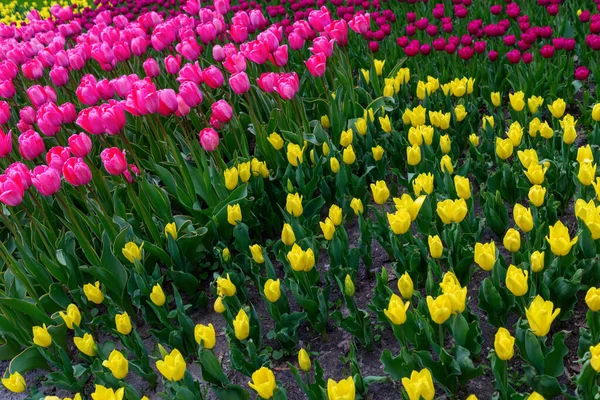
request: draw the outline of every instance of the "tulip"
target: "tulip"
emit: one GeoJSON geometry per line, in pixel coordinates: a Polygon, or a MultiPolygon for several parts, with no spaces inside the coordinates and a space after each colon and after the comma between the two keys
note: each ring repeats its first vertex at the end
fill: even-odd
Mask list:
{"type": "Polygon", "coordinates": [[[392,131],[392,127],[390,119],[388,115],[384,116],[386,117],[379,117],[379,122],[383,131],[387,133],[389,133],[392,131]]]}
{"type": "Polygon", "coordinates": [[[515,222],[522,231],[526,233],[531,231],[534,225],[533,218],[531,212],[531,210],[518,203],[516,203],[513,210],[513,217],[515,222]]]}
{"type": "Polygon", "coordinates": [[[262,248],[260,245],[256,244],[249,246],[250,250],[254,261],[258,264],[260,264],[264,263],[264,258],[262,248]]]}
{"type": "Polygon", "coordinates": [[[235,204],[233,205],[229,204],[228,206],[227,204],[227,219],[228,223],[234,226],[236,226],[239,221],[242,221],[242,215],[241,208],[239,204],[235,204]]]}
{"type": "Polygon", "coordinates": [[[356,159],[356,156],[354,151],[352,145],[347,146],[343,151],[343,162],[348,165],[350,165],[354,163],[356,159]]]}
{"type": "Polygon", "coordinates": [[[442,293],[449,299],[452,309],[452,314],[455,314],[457,312],[463,312],[466,306],[466,302],[467,288],[461,286],[458,280],[452,272],[448,272],[444,274],[442,282],[439,284],[442,289],[442,293]]]}
{"type": "MultiPolygon", "coordinates": [[[[40,135],[36,132],[32,130],[28,130],[19,136],[18,140],[19,146],[19,152],[24,158],[28,160],[32,160],[38,157],[45,149],[44,143],[40,135]]],[[[10,136],[10,131],[8,135],[10,136]]]]}
{"type": "Polygon", "coordinates": [[[354,400],[356,395],[356,390],[354,381],[351,376],[347,378],[338,382],[331,379],[328,380],[327,386],[327,390],[328,400],[354,400]]]}
{"type": "Polygon", "coordinates": [[[492,103],[494,106],[495,107],[499,107],[501,104],[501,94],[498,92],[492,92],[490,96],[491,98],[492,103]]]}
{"type": "Polygon", "coordinates": [[[122,253],[125,258],[132,263],[134,264],[135,260],[141,261],[143,256],[142,254],[143,242],[141,246],[137,246],[134,242],[127,242],[122,250],[122,253]]]}
{"type": "Polygon", "coordinates": [[[388,304],[388,308],[384,310],[385,314],[391,322],[395,325],[403,325],[407,318],[406,313],[411,302],[404,303],[400,297],[393,293],[388,304]]]}
{"type": "MultiPolygon", "coordinates": [[[[120,388],[115,391],[111,388],[107,388],[103,386],[95,384],[95,391],[91,395],[92,400],[123,400],[125,388],[120,388]]],[[[74,400],[77,400],[77,396],[76,396],[74,400]]]]}
{"type": "Polygon", "coordinates": [[[390,193],[385,181],[379,180],[375,184],[371,183],[370,187],[372,192],[375,203],[381,205],[385,204],[389,197],[390,193]]]}
{"type": "Polygon", "coordinates": [[[443,245],[439,236],[435,235],[436,236],[428,236],[428,245],[430,254],[432,258],[437,259],[441,258],[441,257],[443,253],[443,245]]]}
{"type": "Polygon", "coordinates": [[[234,332],[237,339],[241,341],[247,339],[250,331],[249,320],[248,316],[244,310],[240,309],[237,315],[233,321],[234,332]]]}
{"type": "Polygon", "coordinates": [[[526,313],[526,317],[529,324],[530,328],[535,335],[539,337],[543,337],[547,335],[553,320],[557,317],[560,312],[560,308],[554,309],[554,304],[550,301],[544,301],[540,295],[537,295],[530,305],[530,307],[525,309],[526,313]]]}
{"type": "Polygon", "coordinates": [[[119,350],[113,350],[109,355],[108,359],[103,361],[102,365],[110,370],[113,375],[116,379],[123,379],[127,376],[128,372],[128,361],[119,350]]]}
{"type": "Polygon", "coordinates": [[[327,56],[323,53],[317,53],[308,58],[305,62],[310,74],[315,77],[321,77],[325,74],[326,70],[326,66],[327,56]]]}
{"type": "Polygon", "coordinates": [[[412,280],[410,276],[406,271],[400,278],[397,285],[402,297],[406,300],[408,300],[412,297],[414,290],[414,285],[412,280]]]}
{"type": "Polygon", "coordinates": [[[340,145],[343,147],[347,147],[352,144],[353,138],[353,133],[352,129],[349,129],[345,131],[342,131],[340,139],[340,145]]]}
{"type": "Polygon", "coordinates": [[[355,127],[358,133],[362,136],[366,135],[367,131],[367,123],[365,118],[358,118],[355,122],[355,127]]]}
{"type": "Polygon", "coordinates": [[[101,304],[104,299],[104,295],[100,288],[100,282],[96,281],[93,285],[88,283],[83,286],[84,293],[88,301],[92,302],[96,304],[101,304]]]}
{"type": "Polygon", "coordinates": [[[81,322],[81,315],[79,310],[76,305],[71,304],[67,307],[66,312],[59,312],[59,314],[65,323],[66,326],[70,329],[74,329],[73,326],[79,326],[81,322]]]}
{"type": "Polygon", "coordinates": [[[208,326],[201,324],[197,324],[194,329],[194,338],[198,345],[202,344],[204,348],[209,350],[215,347],[216,341],[216,334],[213,325],[209,323],[208,326]]]}
{"type": "Polygon", "coordinates": [[[281,296],[280,281],[279,279],[276,280],[270,279],[265,282],[263,289],[264,294],[268,301],[274,303],[278,301],[281,296]]]}
{"type": "Polygon", "coordinates": [[[286,211],[293,216],[298,217],[303,214],[303,209],[302,202],[303,196],[301,196],[297,193],[293,194],[289,193],[286,199],[286,211]]]}
{"type": "Polygon", "coordinates": [[[305,150],[298,145],[293,143],[289,143],[287,147],[287,159],[290,164],[295,167],[296,167],[303,162],[303,151],[305,150]]]}
{"type": "Polygon", "coordinates": [[[125,313],[115,315],[115,325],[117,330],[120,334],[127,335],[132,332],[132,326],[131,321],[127,312],[123,312],[125,313]]]}
{"type": "Polygon", "coordinates": [[[333,235],[335,232],[335,224],[331,221],[330,217],[326,218],[325,222],[319,222],[321,230],[322,230],[324,238],[329,241],[333,239],[333,235]]]}
{"type": "Polygon", "coordinates": [[[539,185],[533,185],[530,189],[528,193],[528,197],[531,203],[535,205],[536,207],[540,207],[543,204],[546,192],[546,188],[543,187],[539,185]]]}
{"type": "Polygon", "coordinates": [[[221,297],[217,297],[214,303],[213,307],[214,311],[220,314],[222,314],[226,310],[225,306],[221,297]]]}
{"type": "Polygon", "coordinates": [[[415,178],[412,183],[414,193],[418,196],[423,192],[427,194],[432,194],[434,187],[433,182],[434,184],[434,177],[432,173],[422,173],[415,178]]]}
{"type": "Polygon", "coordinates": [[[75,346],[79,349],[79,351],[90,357],[97,355],[97,350],[95,342],[91,334],[85,332],[83,338],[79,337],[74,337],[74,342],[75,346]]]}
{"type": "Polygon", "coordinates": [[[596,164],[591,164],[593,163],[588,161],[580,164],[578,174],[577,176],[580,183],[585,186],[590,186],[595,178],[596,170],[596,164]]]}
{"type": "Polygon", "coordinates": [[[522,296],[526,294],[528,290],[528,280],[529,272],[516,267],[511,264],[507,270],[506,279],[506,285],[509,290],[513,295],[518,297],[522,296]]]}
{"type": "Polygon", "coordinates": [[[352,297],[354,296],[355,292],[355,286],[351,276],[348,274],[346,274],[344,282],[344,292],[345,296],[352,297]]]}
{"type": "Polygon", "coordinates": [[[513,109],[514,110],[518,112],[522,111],[525,105],[524,98],[524,93],[521,91],[509,94],[509,98],[510,104],[513,109]]]}
{"type": "Polygon", "coordinates": [[[482,129],[486,129],[488,125],[492,128],[494,128],[495,124],[495,121],[493,116],[484,116],[482,119],[482,129]]]}
{"type": "Polygon", "coordinates": [[[154,305],[160,307],[164,305],[166,301],[166,297],[160,284],[155,284],[152,289],[152,291],[150,294],[150,299],[154,305]]]}
{"type": "Polygon", "coordinates": [[[225,184],[226,188],[231,191],[235,189],[236,188],[238,184],[239,174],[237,167],[233,167],[228,169],[224,170],[224,174],[225,184]]]}
{"type": "Polygon", "coordinates": [[[391,230],[396,234],[402,234],[407,233],[410,228],[411,222],[411,218],[409,212],[404,209],[402,209],[393,214],[387,213],[387,218],[390,225],[391,230]]]}
{"type": "Polygon", "coordinates": [[[512,141],[508,138],[506,139],[496,138],[496,153],[501,160],[505,160],[507,159],[512,155],[514,146],[512,141]]]}
{"type": "Polygon", "coordinates": [[[259,370],[255,371],[252,375],[252,381],[247,384],[256,391],[259,397],[263,399],[271,399],[273,395],[276,388],[276,382],[274,374],[270,369],[262,366],[259,370]]]}
{"type": "Polygon", "coordinates": [[[288,246],[291,246],[296,240],[294,232],[291,226],[287,223],[285,223],[282,230],[281,239],[284,244],[288,246]]]}
{"type": "Polygon", "coordinates": [[[505,248],[509,251],[513,253],[519,251],[521,244],[520,233],[516,230],[510,227],[506,233],[503,239],[503,244],[505,248]]]}
{"type": "Polygon", "coordinates": [[[495,335],[494,344],[494,348],[495,352],[499,359],[507,361],[513,358],[514,354],[514,347],[515,339],[506,328],[500,327],[495,335]]]}
{"type": "Polygon", "coordinates": [[[455,189],[459,198],[467,200],[471,197],[470,182],[468,178],[459,176],[460,175],[455,175],[454,178],[455,189]]]}
{"type": "Polygon", "coordinates": [[[571,240],[569,233],[568,228],[564,226],[560,220],[553,225],[549,227],[550,232],[546,239],[550,245],[552,253],[558,256],[563,256],[567,255],[570,251],[573,245],[578,242],[578,237],[576,236],[571,240]]]}
{"type": "Polygon", "coordinates": [[[459,223],[463,220],[466,215],[468,211],[467,205],[464,199],[452,200],[448,199],[437,203],[436,210],[438,215],[444,224],[459,223]]]}
{"type": "Polygon", "coordinates": [[[364,212],[364,208],[361,200],[357,198],[353,198],[351,201],[350,206],[353,210],[356,215],[361,214],[364,212]]]}
{"type": "Polygon", "coordinates": [[[274,149],[278,151],[282,149],[284,144],[282,137],[278,134],[274,132],[267,138],[267,139],[274,149]]]}
{"type": "Polygon", "coordinates": [[[311,367],[311,361],[308,353],[305,349],[301,348],[298,354],[298,362],[300,369],[306,372],[310,371],[311,367]]]}
{"type": "Polygon", "coordinates": [[[293,270],[298,272],[302,271],[304,272],[308,272],[314,267],[315,261],[313,250],[309,248],[305,251],[300,248],[297,244],[294,244],[291,250],[287,254],[287,258],[293,270]]]}
{"type": "Polygon", "coordinates": [[[227,278],[220,277],[216,279],[217,289],[217,294],[222,297],[226,296],[231,297],[235,295],[236,291],[236,287],[230,278],[229,274],[227,274],[227,278]]]}
{"type": "Polygon", "coordinates": [[[585,301],[587,305],[591,311],[596,312],[600,310],[600,288],[591,287],[587,292],[585,297],[585,301]]]}
{"type": "Polygon", "coordinates": [[[49,196],[57,192],[60,188],[60,176],[58,172],[54,169],[50,168],[46,166],[36,166],[32,172],[32,183],[41,195],[49,196]]]}
{"type": "Polygon", "coordinates": [[[598,104],[595,104],[592,110],[592,119],[597,122],[600,121],[600,103],[596,103],[598,104]]]}
{"type": "Polygon", "coordinates": [[[223,259],[225,262],[229,262],[231,259],[231,254],[229,249],[228,248],[224,248],[222,251],[222,255],[223,259]]]}
{"type": "Polygon", "coordinates": [[[532,185],[539,185],[544,182],[545,174],[548,168],[539,164],[530,164],[529,168],[525,172],[525,174],[529,180],[532,185]]]}
{"type": "Polygon", "coordinates": [[[419,146],[413,146],[415,145],[411,146],[407,146],[407,163],[412,166],[415,166],[419,164],[421,160],[421,150],[419,146]]]}
{"type": "Polygon", "coordinates": [[[427,296],[427,304],[432,320],[436,323],[440,325],[444,323],[448,319],[452,313],[452,305],[450,300],[447,295],[442,294],[434,300],[431,296],[427,296]]]}
{"type": "Polygon", "coordinates": [[[19,372],[15,372],[10,374],[8,378],[2,378],[1,381],[3,386],[10,391],[14,393],[21,393],[25,391],[26,387],[26,383],[24,378],[19,372]]]}
{"type": "Polygon", "coordinates": [[[402,378],[402,384],[407,393],[410,400],[418,400],[422,398],[425,400],[433,400],[435,395],[435,390],[431,373],[429,369],[425,368],[418,372],[413,370],[411,373],[410,378],[402,378]]]}
{"type": "Polygon", "coordinates": [[[5,157],[12,152],[12,130],[5,134],[1,128],[0,129],[0,158],[4,158],[5,157]]]}
{"type": "Polygon", "coordinates": [[[158,360],[156,363],[156,367],[163,376],[168,380],[176,382],[180,380],[184,377],[186,370],[186,364],[184,359],[179,350],[173,349],[171,353],[166,355],[163,360],[158,360]]]}
{"type": "Polygon", "coordinates": [[[564,114],[566,108],[566,104],[564,100],[560,98],[556,100],[551,104],[547,106],[549,111],[550,111],[554,118],[560,119],[564,114]]]}
{"type": "Polygon", "coordinates": [[[46,348],[52,344],[52,338],[45,324],[42,326],[35,326],[32,328],[33,334],[33,342],[38,346],[46,348]]]}
{"type": "Polygon", "coordinates": [[[591,346],[589,349],[591,354],[591,358],[590,363],[592,367],[596,372],[600,372],[600,344],[595,345],[597,346],[591,346]]]}

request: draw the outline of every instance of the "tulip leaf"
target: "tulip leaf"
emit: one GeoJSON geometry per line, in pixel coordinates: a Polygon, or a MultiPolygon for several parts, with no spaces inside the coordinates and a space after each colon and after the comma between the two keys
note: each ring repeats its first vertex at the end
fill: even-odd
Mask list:
{"type": "Polygon", "coordinates": [[[223,388],[213,386],[212,389],[216,395],[219,400],[246,400],[250,399],[248,392],[239,386],[235,385],[228,385],[227,387],[223,388]]]}
{"type": "Polygon", "coordinates": [[[28,371],[40,368],[43,369],[49,369],[47,362],[43,355],[40,353],[40,349],[37,347],[28,347],[15,357],[11,361],[8,369],[9,373],[19,372],[19,373],[23,374],[28,371]]]}
{"type": "Polygon", "coordinates": [[[564,372],[564,357],[569,352],[565,344],[565,339],[567,335],[566,331],[562,331],[557,333],[553,337],[552,348],[550,352],[546,355],[545,360],[545,368],[544,373],[550,376],[557,377],[561,376],[564,372]]]}

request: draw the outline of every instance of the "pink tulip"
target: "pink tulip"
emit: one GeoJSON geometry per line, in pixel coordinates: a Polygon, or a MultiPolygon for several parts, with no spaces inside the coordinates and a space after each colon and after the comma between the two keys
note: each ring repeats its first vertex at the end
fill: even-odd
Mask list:
{"type": "Polygon", "coordinates": [[[92,134],[97,135],[104,133],[105,131],[104,123],[102,122],[102,118],[98,108],[96,107],[91,107],[86,109],[81,110],[76,120],[76,124],[78,125],[88,132],[92,134]]]}
{"type": "Polygon", "coordinates": [[[103,104],[99,107],[98,111],[101,116],[105,132],[112,135],[115,135],[122,131],[126,123],[126,117],[122,105],[118,102],[114,100],[111,100],[107,103],[103,104]]]}
{"type": "Polygon", "coordinates": [[[329,37],[335,40],[338,45],[343,47],[348,45],[348,26],[345,20],[336,20],[331,23],[325,27],[325,31],[329,37]]]}
{"type": "Polygon", "coordinates": [[[40,135],[36,132],[32,130],[28,130],[20,135],[18,140],[19,146],[19,152],[24,158],[28,160],[32,160],[42,154],[45,149],[45,146],[43,140],[40,135]]]}
{"type": "Polygon", "coordinates": [[[224,123],[228,122],[233,116],[233,111],[231,106],[224,100],[219,100],[211,105],[212,114],[219,122],[224,123]]]}
{"type": "Polygon", "coordinates": [[[370,17],[368,13],[366,14],[356,14],[353,18],[348,24],[352,30],[361,35],[365,34],[370,28],[370,17]]]}
{"type": "Polygon", "coordinates": [[[153,78],[159,75],[160,75],[160,69],[158,64],[155,59],[151,58],[148,58],[143,64],[143,68],[145,73],[147,77],[153,78]]]}
{"type": "Polygon", "coordinates": [[[308,69],[312,76],[319,77],[323,76],[326,71],[326,63],[327,57],[323,53],[319,53],[312,56],[305,62],[308,69]]]}
{"type": "Polygon", "coordinates": [[[584,66],[581,66],[576,68],[574,73],[575,79],[582,81],[587,79],[590,73],[589,69],[588,68],[584,66]]]}
{"type": "Polygon", "coordinates": [[[104,149],[101,153],[101,159],[103,163],[104,167],[109,174],[114,175],[119,175],[123,173],[127,168],[127,163],[126,158],[125,151],[114,147],[104,149]]]}
{"type": "Polygon", "coordinates": [[[239,72],[232,75],[229,79],[229,83],[232,89],[235,93],[239,95],[247,92],[250,88],[250,83],[247,74],[244,72],[239,72]]]}
{"type": "Polygon", "coordinates": [[[14,162],[5,170],[5,174],[23,187],[24,190],[26,190],[32,185],[31,179],[31,175],[30,171],[24,163],[18,162],[14,162]]]}
{"type": "Polygon", "coordinates": [[[324,6],[319,9],[311,11],[308,17],[308,21],[312,27],[314,29],[319,32],[323,32],[326,26],[331,23],[331,17],[328,9],[324,6]]]}
{"type": "Polygon", "coordinates": [[[239,53],[238,54],[234,54],[227,57],[223,63],[224,68],[231,73],[242,72],[246,70],[246,59],[243,54],[239,53]]]}
{"type": "Polygon", "coordinates": [[[202,71],[197,61],[193,64],[185,64],[179,72],[179,75],[177,79],[178,82],[182,82],[191,81],[197,84],[202,83],[203,79],[202,75],[202,71]]]}
{"type": "Polygon", "coordinates": [[[102,64],[110,64],[114,59],[114,52],[111,46],[105,42],[100,43],[96,43],[92,45],[91,57],[99,63],[102,64]]]}
{"type": "Polygon", "coordinates": [[[190,111],[190,107],[186,102],[183,96],[178,94],[177,97],[178,108],[176,112],[175,110],[175,114],[179,117],[187,116],[188,115],[190,111]]]}
{"type": "Polygon", "coordinates": [[[133,183],[134,179],[132,175],[132,173],[137,176],[139,176],[140,172],[138,168],[133,164],[129,164],[129,169],[124,171],[123,175],[128,182],[129,183],[133,183]]]}
{"type": "Polygon", "coordinates": [[[268,30],[259,34],[257,37],[258,40],[263,43],[266,44],[269,53],[270,53],[276,50],[279,46],[279,41],[277,37],[274,32],[268,30]]]}
{"type": "Polygon", "coordinates": [[[264,73],[257,79],[257,83],[261,89],[267,93],[271,93],[275,91],[275,86],[277,82],[279,76],[275,73],[264,73]]]}
{"type": "Polygon", "coordinates": [[[30,100],[34,107],[38,108],[42,105],[48,101],[48,97],[47,93],[43,87],[39,85],[34,85],[27,89],[27,93],[30,100]]]}
{"type": "Polygon", "coordinates": [[[210,87],[210,88],[215,89],[221,86],[224,82],[224,78],[222,72],[218,68],[213,65],[211,65],[202,72],[203,79],[204,83],[210,87]]]}
{"type": "Polygon", "coordinates": [[[164,60],[165,70],[166,68],[167,73],[172,74],[176,74],[180,71],[181,58],[180,56],[174,57],[176,56],[168,55],[164,60]]]}
{"type": "Polygon", "coordinates": [[[210,128],[204,128],[199,134],[199,139],[200,143],[205,150],[209,152],[214,151],[218,147],[219,141],[219,135],[214,129],[210,128]]]}
{"type": "Polygon", "coordinates": [[[0,97],[8,99],[13,97],[16,93],[15,87],[14,86],[12,82],[12,80],[3,80],[5,81],[0,81],[0,97]]]}
{"type": "Polygon", "coordinates": [[[240,50],[244,55],[248,59],[253,62],[257,64],[264,64],[268,59],[269,53],[269,49],[267,43],[260,41],[257,40],[245,43],[240,46],[240,50]]]}
{"type": "Polygon", "coordinates": [[[24,189],[22,185],[11,178],[4,174],[0,176],[0,202],[8,206],[16,206],[22,203],[24,193],[24,189]]]}
{"type": "Polygon", "coordinates": [[[15,78],[17,76],[18,72],[18,68],[16,64],[11,60],[5,60],[1,62],[0,63],[0,79],[3,80],[11,80],[15,78]]]}
{"type": "Polygon", "coordinates": [[[216,46],[215,44],[212,50],[212,54],[215,61],[220,62],[224,61],[226,56],[224,50],[222,46],[217,44],[216,46]]]}
{"type": "Polygon", "coordinates": [[[67,84],[69,78],[68,73],[66,69],[60,66],[53,67],[49,74],[52,81],[55,86],[60,87],[61,87],[67,84]]]}
{"type": "Polygon", "coordinates": [[[299,90],[299,81],[297,73],[293,72],[293,73],[282,74],[278,79],[275,86],[275,90],[283,99],[288,100],[292,99],[299,90]]]}
{"type": "Polygon", "coordinates": [[[7,123],[10,119],[10,108],[7,102],[3,101],[0,101],[0,125],[3,125],[7,123]]]}
{"type": "Polygon", "coordinates": [[[20,118],[26,123],[31,125],[35,123],[36,119],[36,112],[33,107],[27,106],[22,108],[19,112],[20,118]]]}
{"type": "Polygon", "coordinates": [[[271,55],[270,59],[273,64],[277,66],[282,67],[286,65],[288,61],[288,49],[287,45],[282,45],[277,48],[271,55]]]}
{"type": "Polygon", "coordinates": [[[223,15],[227,14],[229,12],[230,8],[230,0],[214,0],[214,6],[216,11],[223,15]]]}
{"type": "Polygon", "coordinates": [[[4,132],[0,127],[0,158],[4,158],[9,154],[12,152],[12,131],[7,132],[9,133],[4,133],[4,132]]]}
{"type": "Polygon", "coordinates": [[[46,162],[49,167],[55,169],[61,173],[63,165],[70,157],[70,150],[67,146],[66,148],[61,146],[55,146],[49,150],[46,154],[46,162]]]}
{"type": "Polygon", "coordinates": [[[71,135],[68,140],[69,148],[72,154],[77,157],[86,157],[91,150],[92,146],[92,142],[89,136],[82,132],[80,133],[71,135]]]}
{"type": "Polygon", "coordinates": [[[76,91],[76,94],[81,103],[88,105],[93,105],[97,104],[100,99],[100,95],[97,89],[97,80],[93,75],[87,74],[82,79],[76,91]]]}
{"type": "Polygon", "coordinates": [[[198,14],[200,8],[199,1],[197,0],[187,0],[186,4],[182,7],[183,10],[189,14],[193,16],[197,14],[198,14]]]}
{"type": "Polygon", "coordinates": [[[131,53],[128,45],[127,42],[123,41],[117,41],[114,45],[114,50],[113,48],[115,58],[117,61],[122,62],[127,60],[131,58],[131,53]]]}
{"type": "Polygon", "coordinates": [[[135,82],[127,97],[125,104],[125,110],[134,115],[143,115],[156,113],[158,109],[158,97],[156,88],[150,79],[146,77],[146,79],[135,82]]]}
{"type": "Polygon", "coordinates": [[[75,121],[77,117],[77,112],[76,114],[75,106],[71,103],[67,102],[67,103],[62,104],[59,108],[63,116],[63,122],[66,123],[71,123],[75,121]]]}
{"type": "Polygon", "coordinates": [[[34,187],[38,190],[38,192],[44,196],[49,196],[59,191],[60,189],[61,179],[60,175],[58,171],[45,165],[41,165],[34,168],[31,174],[32,176],[32,183],[34,187]]]}
{"type": "Polygon", "coordinates": [[[327,57],[330,57],[333,53],[335,40],[329,40],[325,37],[321,36],[314,39],[313,42],[313,46],[308,49],[314,54],[322,53],[327,57]]]}
{"type": "Polygon", "coordinates": [[[35,59],[22,64],[21,68],[22,72],[25,77],[30,80],[35,80],[40,78],[43,74],[44,68],[42,64],[39,60],[35,59]]]}
{"type": "Polygon", "coordinates": [[[247,26],[240,25],[236,24],[234,24],[230,26],[229,33],[233,41],[237,43],[242,43],[246,41],[248,37],[248,30],[247,26]]]}
{"type": "Polygon", "coordinates": [[[305,39],[300,36],[299,34],[294,31],[288,35],[288,39],[290,46],[291,50],[299,50],[303,48],[305,44],[305,39]]]}
{"type": "Polygon", "coordinates": [[[100,97],[104,100],[108,100],[113,98],[114,96],[114,87],[111,85],[109,80],[105,78],[97,82],[96,87],[98,93],[100,97]]]}
{"type": "MultiPolygon", "coordinates": [[[[134,74],[128,76],[124,75],[111,80],[110,84],[119,97],[125,98],[131,89],[134,83],[140,79],[134,74]]],[[[157,66],[158,69],[158,65],[157,66]]]]}
{"type": "Polygon", "coordinates": [[[183,57],[189,61],[194,61],[198,59],[202,51],[202,46],[199,45],[194,37],[190,37],[192,38],[187,38],[183,40],[177,44],[176,49],[183,57]]]}
{"type": "Polygon", "coordinates": [[[45,104],[38,109],[37,116],[37,123],[40,130],[44,135],[49,136],[53,136],[57,134],[60,130],[63,122],[63,115],[59,107],[54,104],[49,102],[45,104]]]}
{"type": "Polygon", "coordinates": [[[189,107],[195,107],[199,105],[203,100],[203,96],[198,85],[191,81],[187,81],[182,83],[179,88],[179,93],[185,103],[189,107]]]}
{"type": "Polygon", "coordinates": [[[91,181],[92,177],[91,171],[89,167],[82,158],[72,157],[67,160],[62,167],[62,172],[65,179],[69,183],[74,186],[86,185],[91,181]]]}
{"type": "Polygon", "coordinates": [[[147,39],[143,37],[136,37],[131,40],[131,51],[135,56],[139,56],[143,55],[146,51],[148,43],[147,39]]]}
{"type": "Polygon", "coordinates": [[[202,43],[206,45],[210,43],[216,39],[217,35],[217,31],[212,21],[207,23],[203,23],[199,25],[196,29],[202,43]]]}
{"type": "Polygon", "coordinates": [[[167,116],[173,114],[178,108],[178,104],[176,94],[173,89],[163,89],[157,91],[159,102],[158,110],[157,110],[160,115],[167,116]]]}

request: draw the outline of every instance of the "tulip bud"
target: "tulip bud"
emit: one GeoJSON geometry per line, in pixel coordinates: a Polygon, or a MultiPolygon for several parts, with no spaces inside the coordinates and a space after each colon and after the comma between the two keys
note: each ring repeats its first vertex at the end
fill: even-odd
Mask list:
{"type": "Polygon", "coordinates": [[[166,301],[166,297],[163,291],[161,285],[157,284],[153,286],[152,291],[150,295],[150,299],[152,303],[159,307],[163,306],[164,305],[166,301]]]}
{"type": "Polygon", "coordinates": [[[298,354],[298,362],[300,369],[306,372],[310,371],[311,367],[311,361],[308,353],[305,349],[301,348],[298,354]]]}
{"type": "Polygon", "coordinates": [[[515,338],[511,336],[510,332],[501,326],[495,335],[494,344],[494,349],[499,359],[506,361],[512,359],[514,355],[514,348],[515,338]]]}
{"type": "Polygon", "coordinates": [[[351,277],[348,273],[345,278],[344,285],[344,291],[345,295],[349,297],[353,297],[355,293],[355,287],[351,277]]]}
{"type": "Polygon", "coordinates": [[[398,288],[400,292],[402,297],[406,300],[408,300],[412,297],[414,290],[414,285],[412,280],[410,276],[406,271],[400,278],[398,281],[398,288]]]}

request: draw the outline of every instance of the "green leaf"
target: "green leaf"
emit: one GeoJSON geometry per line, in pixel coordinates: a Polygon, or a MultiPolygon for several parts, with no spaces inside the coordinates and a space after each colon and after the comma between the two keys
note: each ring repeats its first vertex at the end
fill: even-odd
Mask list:
{"type": "Polygon", "coordinates": [[[24,350],[11,361],[8,369],[9,373],[19,372],[19,373],[23,374],[34,369],[49,369],[46,360],[40,352],[39,348],[35,347],[29,347],[24,350]]]}

